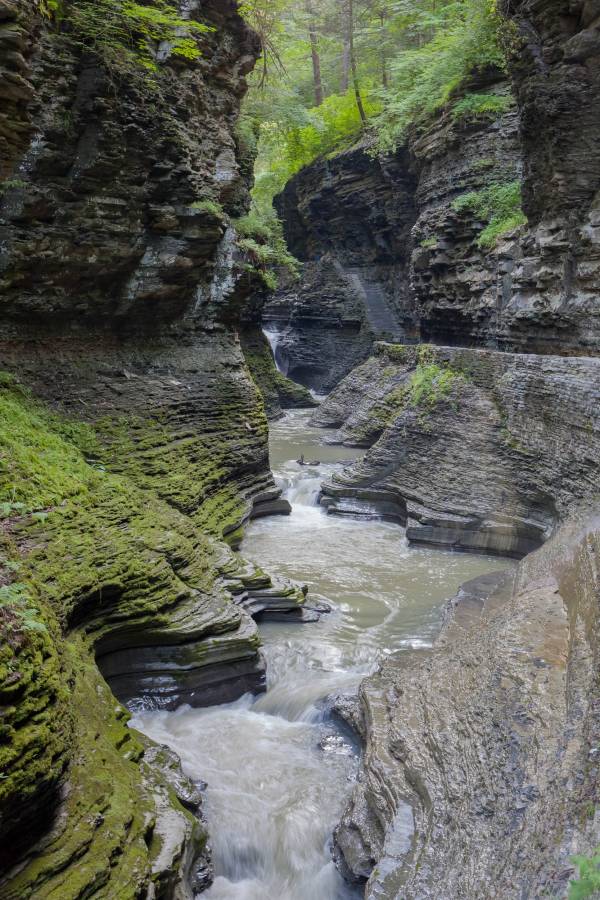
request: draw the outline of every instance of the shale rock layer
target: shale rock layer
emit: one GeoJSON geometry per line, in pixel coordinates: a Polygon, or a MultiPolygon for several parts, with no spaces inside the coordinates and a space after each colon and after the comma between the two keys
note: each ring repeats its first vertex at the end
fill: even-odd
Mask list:
{"type": "Polygon", "coordinates": [[[350,513],[374,509],[407,525],[407,536],[414,542],[521,557],[544,542],[572,504],[598,492],[600,365],[597,359],[534,356],[422,345],[418,348],[378,344],[376,354],[344,380],[313,416],[317,424],[339,427],[333,441],[370,448],[364,458],[323,486],[323,502],[331,512],[350,513]]]}

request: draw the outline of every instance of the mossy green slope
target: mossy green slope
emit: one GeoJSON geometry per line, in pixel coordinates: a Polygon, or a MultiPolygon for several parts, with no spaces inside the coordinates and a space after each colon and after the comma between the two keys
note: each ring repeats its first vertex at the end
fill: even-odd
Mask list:
{"type": "MultiPolygon", "coordinates": [[[[124,420],[112,429],[71,423],[30,398],[11,378],[3,378],[0,389],[0,495],[3,513],[0,618],[3,639],[0,657],[0,756],[4,776],[0,783],[4,863],[14,862],[36,835],[33,825],[46,833],[43,842],[14,880],[0,885],[2,898],[138,897],[154,881],[158,883],[172,874],[152,869],[157,854],[155,794],[171,790],[156,772],[152,774],[143,762],[143,746],[126,726],[127,713],[115,700],[95,665],[94,652],[117,643],[125,633],[129,640],[161,640],[167,644],[236,632],[245,614],[217,584],[220,571],[236,569],[225,548],[197,526],[219,533],[230,517],[243,515],[247,506],[227,484],[219,495],[220,459],[197,469],[197,479],[212,487],[205,495],[211,513],[193,514],[197,490],[190,475],[186,489],[178,472],[167,478],[156,440],[157,427],[147,428],[143,450],[139,420],[132,424],[128,440],[138,444],[136,452],[129,452],[124,420]],[[163,501],[151,485],[161,483],[161,493],[171,492],[193,515],[187,515],[163,501]],[[106,471],[110,459],[120,474],[106,471]]],[[[172,798],[182,832],[180,851],[203,840],[198,823],[172,798]]],[[[250,655],[257,652],[256,630],[239,641],[250,655]]],[[[193,472],[190,456],[183,453],[183,465],[193,472]]]]}

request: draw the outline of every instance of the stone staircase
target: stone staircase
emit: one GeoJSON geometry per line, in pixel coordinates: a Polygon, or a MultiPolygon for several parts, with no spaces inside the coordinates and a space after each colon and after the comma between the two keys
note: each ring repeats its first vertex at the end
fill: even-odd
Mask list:
{"type": "Polygon", "coordinates": [[[384,338],[393,342],[401,342],[405,340],[405,331],[388,303],[384,290],[379,282],[369,279],[365,270],[358,268],[345,269],[346,275],[353,289],[363,301],[369,325],[376,338],[384,338]]]}

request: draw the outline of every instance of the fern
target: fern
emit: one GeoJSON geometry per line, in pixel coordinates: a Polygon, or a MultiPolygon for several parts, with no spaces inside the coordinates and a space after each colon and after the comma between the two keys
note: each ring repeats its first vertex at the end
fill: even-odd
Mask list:
{"type": "Polygon", "coordinates": [[[479,191],[466,193],[458,197],[452,204],[453,209],[460,214],[469,213],[487,224],[479,235],[478,244],[481,248],[488,249],[493,247],[500,236],[526,223],[527,219],[522,209],[521,186],[519,180],[507,183],[493,184],[479,191]]]}

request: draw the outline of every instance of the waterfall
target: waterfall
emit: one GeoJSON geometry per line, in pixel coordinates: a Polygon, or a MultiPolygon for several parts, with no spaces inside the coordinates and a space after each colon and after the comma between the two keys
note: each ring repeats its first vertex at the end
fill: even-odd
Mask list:
{"type": "Polygon", "coordinates": [[[281,354],[278,354],[278,349],[284,332],[283,332],[272,326],[263,326],[263,332],[269,343],[278,371],[287,376],[289,366],[286,360],[281,358],[281,354]]]}

